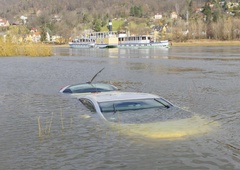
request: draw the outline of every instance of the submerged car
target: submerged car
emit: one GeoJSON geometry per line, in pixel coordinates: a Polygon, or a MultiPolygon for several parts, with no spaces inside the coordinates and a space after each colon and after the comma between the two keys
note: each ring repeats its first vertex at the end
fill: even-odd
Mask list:
{"type": "Polygon", "coordinates": [[[133,134],[151,138],[169,138],[182,137],[195,134],[204,133],[210,130],[210,127],[204,119],[193,113],[182,109],[176,106],[167,100],[157,95],[145,93],[123,92],[119,92],[115,93],[101,94],[95,94],[83,96],[79,97],[80,102],[92,112],[97,114],[99,118],[104,121],[109,123],[121,131],[126,134],[133,134]]]}
{"type": "Polygon", "coordinates": [[[93,81],[97,76],[100,73],[105,69],[103,68],[95,74],[89,82],[83,83],[78,84],[70,85],[63,87],[60,91],[61,93],[65,93],[70,94],[75,96],[84,95],[92,93],[107,92],[116,91],[119,89],[113,85],[104,83],[93,83],[93,81]]]}
{"type": "Polygon", "coordinates": [[[60,90],[61,93],[76,94],[87,94],[92,93],[105,92],[116,91],[119,89],[113,85],[109,84],[101,83],[88,83],[88,82],[86,83],[77,84],[73,85],[69,85],[65,87],[60,90]]]}

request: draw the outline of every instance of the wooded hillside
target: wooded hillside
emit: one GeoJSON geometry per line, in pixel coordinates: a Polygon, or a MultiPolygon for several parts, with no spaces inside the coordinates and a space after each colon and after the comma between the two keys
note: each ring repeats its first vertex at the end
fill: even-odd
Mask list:
{"type": "MultiPolygon", "coordinates": [[[[10,23],[21,22],[20,16],[24,16],[28,17],[26,25],[29,28],[35,27],[42,31],[49,31],[53,34],[57,34],[65,37],[65,38],[78,35],[85,29],[91,29],[95,30],[101,28],[106,25],[109,19],[120,18],[127,20],[133,19],[135,23],[140,24],[143,22],[148,26],[155,24],[160,26],[168,24],[172,28],[170,33],[176,33],[175,35],[179,36],[181,31],[191,31],[191,26],[196,27],[194,31],[201,32],[200,27],[206,32],[211,33],[212,38],[214,36],[210,29],[206,29],[206,25],[210,28],[210,22],[203,22],[203,15],[207,16],[213,18],[207,21],[214,21],[214,25],[221,20],[214,20],[214,19],[224,18],[223,15],[224,10],[216,6],[210,10],[210,14],[205,11],[205,13],[201,15],[195,15],[195,9],[202,7],[206,7],[206,1],[215,4],[219,4],[220,0],[144,0],[67,0],[0,0],[0,17],[8,19],[10,23]],[[163,20],[154,23],[150,23],[153,16],[158,13],[162,14],[164,18],[163,20]],[[176,12],[180,19],[173,21],[168,20],[171,12],[176,12]],[[186,22],[190,26],[186,29],[186,22]],[[180,25],[181,29],[177,30],[180,25]]],[[[223,0],[225,3],[230,1],[223,0]]],[[[218,38],[222,35],[219,33],[218,38]]],[[[225,23],[222,19],[221,23],[225,23]]],[[[196,39],[196,32],[195,37],[196,39]]]]}

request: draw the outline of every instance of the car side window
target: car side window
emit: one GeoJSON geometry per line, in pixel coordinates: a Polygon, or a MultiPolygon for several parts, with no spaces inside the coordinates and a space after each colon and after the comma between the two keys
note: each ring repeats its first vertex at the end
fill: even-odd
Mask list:
{"type": "Polygon", "coordinates": [[[80,102],[87,108],[92,112],[96,112],[96,110],[93,104],[90,100],[86,99],[80,99],[80,102]]]}

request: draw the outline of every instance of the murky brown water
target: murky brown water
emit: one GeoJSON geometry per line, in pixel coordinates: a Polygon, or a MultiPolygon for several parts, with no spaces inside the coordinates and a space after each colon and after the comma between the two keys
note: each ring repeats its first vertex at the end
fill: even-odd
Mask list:
{"type": "Polygon", "coordinates": [[[0,94],[0,129],[0,169],[74,169],[95,170],[118,169],[125,170],[140,169],[173,170],[178,169],[187,170],[194,169],[203,170],[207,169],[226,170],[240,169],[240,138],[239,134],[240,128],[239,124],[240,110],[240,47],[173,47],[168,50],[154,49],[108,49],[93,49],[87,50],[64,48],[55,49],[55,57],[0,57],[0,75],[1,79],[0,94]],[[89,81],[95,73],[104,67],[103,73],[99,74],[95,81],[113,83],[122,90],[154,93],[162,96],[177,105],[197,113],[204,119],[210,119],[214,122],[218,122],[220,126],[212,132],[199,136],[192,136],[188,138],[168,140],[161,139],[155,140],[138,137],[125,136],[104,126],[96,118],[87,118],[83,115],[90,113],[74,98],[59,94],[60,88],[66,85],[89,81]],[[39,117],[43,136],[39,139],[38,122],[39,117]]]}

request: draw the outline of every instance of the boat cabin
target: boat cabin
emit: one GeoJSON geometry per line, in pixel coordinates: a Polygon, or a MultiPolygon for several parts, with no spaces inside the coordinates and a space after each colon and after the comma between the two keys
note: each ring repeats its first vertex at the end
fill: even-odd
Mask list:
{"type": "Polygon", "coordinates": [[[94,32],[89,35],[89,37],[93,39],[102,38],[109,38],[113,37],[113,38],[118,36],[118,32],[116,31],[113,31],[109,32],[94,32]]]}
{"type": "Polygon", "coordinates": [[[94,43],[95,41],[95,39],[87,38],[78,38],[71,41],[74,43],[94,43]]]}
{"type": "Polygon", "coordinates": [[[150,43],[152,41],[152,37],[148,35],[142,35],[138,36],[133,36],[119,37],[118,42],[119,40],[119,44],[126,44],[141,43],[150,43]]]}

